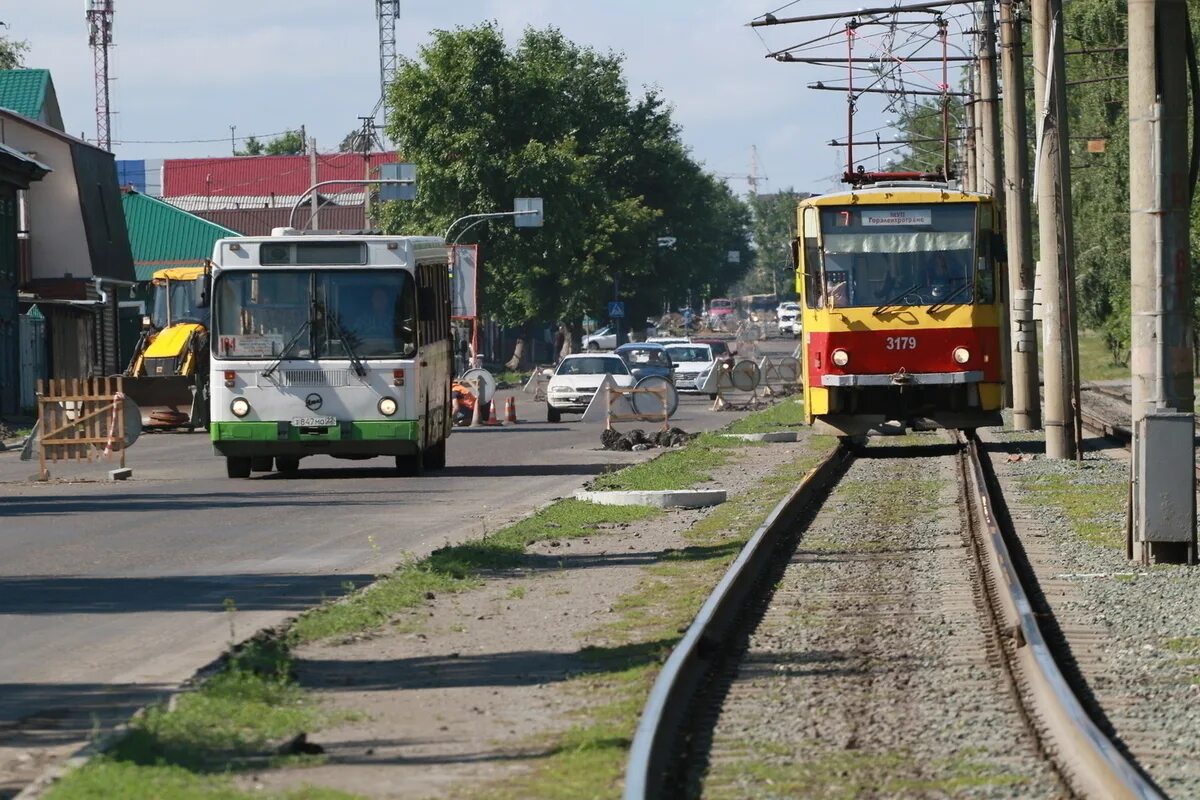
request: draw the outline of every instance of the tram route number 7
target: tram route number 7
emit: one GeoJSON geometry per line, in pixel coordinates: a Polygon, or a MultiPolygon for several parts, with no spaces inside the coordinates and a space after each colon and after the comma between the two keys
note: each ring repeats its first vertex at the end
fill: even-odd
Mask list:
{"type": "Polygon", "coordinates": [[[917,342],[916,337],[910,336],[890,336],[886,338],[885,346],[887,350],[915,350],[917,346],[917,342]]]}

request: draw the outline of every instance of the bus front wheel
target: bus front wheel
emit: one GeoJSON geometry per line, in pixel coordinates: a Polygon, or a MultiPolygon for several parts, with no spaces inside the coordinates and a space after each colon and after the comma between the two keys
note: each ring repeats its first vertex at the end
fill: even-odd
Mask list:
{"type": "Polygon", "coordinates": [[[251,473],[251,459],[248,457],[226,457],[227,476],[230,478],[249,478],[251,473]]]}

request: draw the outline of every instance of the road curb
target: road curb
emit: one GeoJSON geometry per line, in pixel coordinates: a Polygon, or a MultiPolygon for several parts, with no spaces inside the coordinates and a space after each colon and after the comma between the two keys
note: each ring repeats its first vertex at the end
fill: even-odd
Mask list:
{"type": "Polygon", "coordinates": [[[681,508],[699,508],[717,505],[726,501],[727,497],[726,489],[696,490],[620,491],[598,491],[580,490],[575,493],[575,499],[603,505],[637,505],[664,508],[676,507],[681,508]]]}
{"type": "Polygon", "coordinates": [[[774,432],[739,434],[718,434],[724,438],[736,439],[745,441],[773,443],[794,442],[799,441],[799,431],[776,431],[774,432]]]}

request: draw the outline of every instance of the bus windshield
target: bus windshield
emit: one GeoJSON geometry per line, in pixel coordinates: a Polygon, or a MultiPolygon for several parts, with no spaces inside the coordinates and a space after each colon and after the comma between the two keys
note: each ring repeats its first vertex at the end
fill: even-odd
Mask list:
{"type": "Polygon", "coordinates": [[[216,279],[214,308],[216,353],[223,358],[272,360],[280,355],[291,340],[299,335],[287,355],[298,359],[411,358],[417,351],[415,286],[410,272],[396,271],[330,269],[324,270],[223,271],[216,279]]]}
{"type": "Polygon", "coordinates": [[[976,301],[975,249],[976,209],[974,204],[951,204],[832,207],[820,209],[823,284],[816,305],[839,307],[858,307],[902,305],[933,305],[945,302],[968,304],[976,301]]]}

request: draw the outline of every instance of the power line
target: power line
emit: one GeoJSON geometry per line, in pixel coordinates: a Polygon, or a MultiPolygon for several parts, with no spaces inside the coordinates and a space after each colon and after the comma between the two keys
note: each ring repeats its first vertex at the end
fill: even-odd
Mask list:
{"type": "Polygon", "coordinates": [[[292,129],[278,132],[257,134],[236,137],[224,136],[219,138],[205,139],[170,140],[133,140],[125,139],[113,142],[113,144],[182,144],[227,142],[233,139],[244,141],[253,138],[277,137],[294,132],[292,129]]]}

